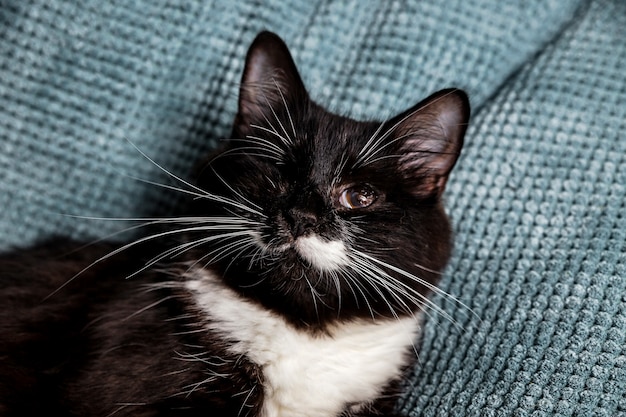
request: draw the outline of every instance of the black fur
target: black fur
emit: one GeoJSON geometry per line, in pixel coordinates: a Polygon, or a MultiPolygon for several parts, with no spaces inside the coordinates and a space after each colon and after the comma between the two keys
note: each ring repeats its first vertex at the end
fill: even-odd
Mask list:
{"type": "MultiPolygon", "coordinates": [[[[92,262],[113,250],[114,246],[102,244],[85,248],[69,241],[53,240],[31,249],[6,254],[0,259],[2,306],[0,313],[0,416],[45,415],[106,416],[119,409],[115,415],[152,416],[238,415],[242,407],[241,393],[248,393],[261,378],[258,369],[244,358],[229,354],[219,340],[206,332],[196,332],[201,323],[186,295],[175,288],[147,291],[146,284],[162,281],[164,277],[154,272],[144,273],[138,280],[126,281],[125,277],[141,268],[145,254],[133,249],[87,269],[80,277],[66,285],[68,279],[92,262]],[[195,355],[220,357],[223,361],[212,365],[210,369],[203,362],[184,360],[195,355]],[[201,386],[194,390],[192,385],[204,380],[215,372],[229,377],[216,378],[211,387],[201,386]],[[159,300],[158,308],[146,308],[159,300]]],[[[248,404],[259,404],[262,392],[258,389],[248,398],[248,404]]]]}
{"type": "MultiPolygon", "coordinates": [[[[299,237],[314,234],[323,240],[338,241],[382,262],[373,264],[388,276],[426,296],[451,254],[451,230],[440,200],[448,176],[460,152],[469,114],[468,98],[459,90],[442,90],[386,123],[357,121],[328,112],[310,100],[285,44],[275,34],[260,33],[248,53],[231,141],[196,167],[197,188],[212,197],[191,199],[186,214],[204,218],[204,224],[215,225],[215,218],[247,219],[259,243],[238,246],[239,237],[223,236],[185,247],[178,256],[166,256],[154,266],[144,268],[145,264],[174,246],[221,234],[217,229],[188,230],[189,226],[172,224],[165,229],[169,237],[134,246],[108,257],[117,247],[106,243],[85,246],[62,240],[50,241],[36,247],[7,253],[0,258],[0,415],[139,416],[258,416],[263,403],[263,371],[248,358],[228,351],[228,342],[204,328],[206,319],[182,286],[182,272],[191,265],[212,270],[234,291],[285,318],[293,327],[305,332],[323,332],[333,323],[357,320],[384,320],[416,313],[422,305],[420,301],[360,278],[357,270],[323,271],[302,257],[293,246],[299,237]],[[357,197],[374,196],[365,207],[348,208],[342,198],[346,190],[354,190],[357,197]],[[313,277],[320,300],[314,300],[306,277],[313,277]],[[410,276],[417,276],[425,281],[416,283],[410,276]]],[[[394,381],[388,381],[387,394],[372,403],[362,415],[392,414],[394,381]]]]}

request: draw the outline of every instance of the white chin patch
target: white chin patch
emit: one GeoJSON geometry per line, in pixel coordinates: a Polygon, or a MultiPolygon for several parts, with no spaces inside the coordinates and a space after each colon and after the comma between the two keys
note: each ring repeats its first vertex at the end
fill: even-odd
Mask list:
{"type": "Polygon", "coordinates": [[[328,271],[337,270],[349,264],[349,260],[344,243],[337,240],[329,241],[322,239],[316,235],[299,237],[294,244],[300,256],[309,262],[315,267],[321,270],[328,271]]]}

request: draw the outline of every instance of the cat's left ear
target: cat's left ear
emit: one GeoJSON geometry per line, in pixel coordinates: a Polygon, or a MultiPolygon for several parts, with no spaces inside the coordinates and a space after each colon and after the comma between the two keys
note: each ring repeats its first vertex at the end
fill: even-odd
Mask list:
{"type": "Polygon", "coordinates": [[[434,94],[389,122],[392,139],[398,141],[400,148],[399,168],[414,195],[424,198],[439,197],[445,188],[448,177],[460,154],[470,114],[470,109],[468,97],[462,90],[454,89],[446,89],[434,94]]]}
{"type": "Polygon", "coordinates": [[[250,130],[250,124],[263,123],[265,119],[272,120],[286,111],[285,106],[293,106],[300,100],[308,100],[308,95],[289,50],[280,37],[273,33],[265,31],[258,34],[248,51],[240,87],[238,113],[235,120],[235,131],[244,134],[250,130]]]}

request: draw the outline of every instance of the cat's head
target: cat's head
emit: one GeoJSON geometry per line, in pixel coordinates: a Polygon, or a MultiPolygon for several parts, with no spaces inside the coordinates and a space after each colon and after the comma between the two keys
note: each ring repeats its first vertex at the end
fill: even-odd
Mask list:
{"type": "Polygon", "coordinates": [[[198,237],[196,256],[202,258],[198,263],[219,270],[227,284],[249,297],[282,314],[297,325],[315,326],[337,319],[384,317],[410,314],[425,304],[425,297],[435,286],[452,250],[450,226],[440,201],[449,175],[460,153],[469,115],[469,102],[464,92],[454,89],[440,91],[386,122],[362,122],[328,112],[310,99],[286,45],[275,35],[264,31],[255,39],[248,52],[240,90],[239,107],[231,137],[222,149],[208,158],[199,168],[198,185],[212,197],[196,199],[195,213],[223,226],[198,237]]]}

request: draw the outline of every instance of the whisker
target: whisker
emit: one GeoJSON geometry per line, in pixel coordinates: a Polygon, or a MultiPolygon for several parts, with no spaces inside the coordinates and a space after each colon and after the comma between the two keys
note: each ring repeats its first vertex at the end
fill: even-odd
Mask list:
{"type": "Polygon", "coordinates": [[[285,152],[283,149],[274,143],[266,139],[264,139],[258,136],[251,135],[247,135],[245,139],[236,139],[238,138],[228,139],[231,141],[241,142],[253,144],[259,146],[259,148],[265,149],[274,153],[280,156],[284,156],[285,152]]]}
{"type": "Polygon", "coordinates": [[[343,153],[342,155],[339,163],[335,169],[332,181],[332,187],[336,187],[341,180],[341,173],[343,172],[348,161],[348,157],[346,153],[343,153]]]}
{"type": "MultiPolygon", "coordinates": [[[[280,127],[285,136],[285,137],[288,141],[287,144],[292,144],[293,142],[289,136],[283,124],[277,114],[272,104],[268,99],[266,95],[264,95],[264,97],[274,117],[274,118],[280,127]]],[[[279,91],[282,97],[282,91],[281,93],[279,88],[279,91]]]]}
{"type": "MultiPolygon", "coordinates": [[[[391,289],[391,283],[387,280],[381,278],[381,274],[376,274],[370,270],[371,266],[366,262],[362,262],[364,261],[353,256],[352,260],[357,267],[358,267],[357,272],[359,272],[360,277],[366,280],[384,302],[389,310],[396,319],[400,318],[397,313],[387,298],[381,290],[381,288],[386,290],[391,295],[399,302],[404,304],[403,300],[393,291],[391,289]]],[[[413,310],[409,309],[405,311],[411,315],[413,310]]]]}
{"type": "Polygon", "coordinates": [[[382,136],[381,136],[362,158],[359,159],[355,165],[361,167],[366,166],[373,163],[372,158],[376,155],[383,151],[383,150],[404,139],[411,136],[411,134],[405,134],[398,137],[388,142],[384,141],[391,132],[389,131],[382,136]]]}
{"type": "MultiPolygon", "coordinates": [[[[388,155],[382,156],[372,159],[365,160],[365,161],[361,163],[361,167],[373,164],[387,159],[391,159],[395,158],[399,159],[405,156],[403,155],[398,154],[394,154],[392,155],[388,155]]],[[[375,154],[378,153],[377,151],[375,154]]]]}
{"type": "Polygon", "coordinates": [[[86,220],[103,221],[136,222],[147,222],[145,223],[134,227],[140,227],[158,224],[175,223],[187,224],[208,223],[224,223],[228,224],[232,223],[249,224],[259,224],[261,223],[239,216],[234,217],[216,216],[189,216],[167,217],[110,217],[86,216],[67,214],[61,214],[61,215],[73,218],[86,220]]]}
{"type": "Polygon", "coordinates": [[[167,184],[165,184],[150,180],[138,177],[129,174],[123,173],[118,174],[121,175],[132,180],[159,187],[160,188],[166,189],[178,192],[183,194],[187,194],[197,198],[204,198],[206,195],[205,191],[201,193],[189,190],[186,190],[182,188],[167,184]]]}
{"type": "Polygon", "coordinates": [[[234,232],[225,233],[214,235],[188,242],[183,243],[167,250],[156,256],[150,260],[140,269],[127,276],[127,279],[131,278],[141,273],[163,260],[167,258],[173,259],[199,246],[217,240],[223,240],[242,235],[248,235],[249,233],[247,230],[234,232]]]}
{"type": "Polygon", "coordinates": [[[240,252],[237,256],[233,256],[229,264],[227,265],[226,269],[227,271],[230,266],[241,254],[244,251],[249,247],[255,245],[254,239],[251,236],[247,239],[239,239],[227,245],[215,249],[199,258],[189,265],[186,274],[193,269],[193,268],[202,263],[204,268],[228,256],[229,256],[237,250],[241,248],[240,252]],[[210,258],[208,262],[206,258],[210,258]]]}
{"type": "MultiPolygon", "coordinates": [[[[257,247],[255,242],[253,238],[246,240],[242,239],[238,248],[233,247],[230,254],[227,254],[228,257],[231,254],[233,254],[231,260],[226,267],[225,272],[229,270],[231,265],[238,259],[242,257],[247,250],[252,247],[257,247]],[[239,253],[234,252],[239,248],[239,253]]],[[[217,259],[224,259],[222,257],[217,259]]]]}
{"type": "Polygon", "coordinates": [[[369,301],[370,296],[369,292],[366,287],[365,290],[368,294],[366,295],[363,291],[362,285],[360,285],[356,277],[349,272],[345,276],[346,282],[351,290],[358,307],[358,296],[355,291],[355,287],[358,290],[368,309],[373,320],[375,320],[375,314],[373,309],[369,301]],[[350,284],[351,281],[354,285],[354,286],[350,284]]]}
{"type": "Polygon", "coordinates": [[[130,139],[126,138],[124,139],[138,152],[146,159],[156,167],[167,175],[184,185],[197,192],[203,195],[207,193],[200,188],[181,178],[165,168],[159,164],[151,158],[131,141],[130,139]]]}
{"type": "Polygon", "coordinates": [[[380,132],[386,122],[382,123],[359,153],[357,160],[352,168],[362,167],[367,161],[367,159],[378,153],[388,145],[386,145],[381,148],[380,147],[383,142],[394,130],[408,119],[417,113],[434,104],[451,94],[455,93],[456,90],[453,90],[448,93],[414,110],[401,119],[383,133],[378,139],[374,139],[380,132]]]}
{"type": "Polygon", "coordinates": [[[357,156],[357,161],[355,164],[355,166],[359,164],[359,162],[364,155],[363,155],[366,151],[368,152],[379,133],[381,132],[386,122],[387,121],[382,121],[376,130],[368,140],[361,150],[357,156]]]}
{"type": "MultiPolygon", "coordinates": [[[[408,278],[413,281],[419,283],[435,293],[453,301],[471,313],[476,317],[479,318],[477,314],[468,306],[457,298],[422,279],[399,268],[361,252],[355,251],[359,255],[372,262],[380,265],[408,278]]],[[[386,279],[395,282],[397,286],[401,286],[404,293],[408,296],[413,295],[419,302],[416,306],[427,306],[435,311],[439,315],[449,321],[457,327],[462,328],[458,322],[449,314],[426,296],[420,293],[401,281],[394,278],[383,270],[373,265],[372,266],[377,269],[377,273],[383,274],[386,279]]]]}
{"type": "Polygon", "coordinates": [[[220,158],[227,156],[241,156],[256,157],[265,158],[281,162],[284,160],[284,154],[279,154],[272,150],[265,148],[261,146],[248,146],[246,147],[239,147],[235,148],[222,152],[214,157],[212,161],[214,161],[220,158]],[[268,153],[262,153],[261,151],[264,151],[268,153]]]}
{"type": "Polygon", "coordinates": [[[143,223],[127,227],[86,243],[70,251],[69,253],[75,253],[93,245],[110,240],[115,237],[135,230],[155,225],[173,223],[184,224],[221,223],[254,226],[261,224],[240,216],[231,218],[222,216],[218,217],[121,217],[111,217],[85,216],[61,213],[59,215],[76,219],[99,221],[128,222],[141,222],[143,223]]]}
{"type": "MultiPolygon", "coordinates": [[[[287,113],[288,118],[292,129],[293,135],[292,144],[293,142],[293,138],[294,140],[297,136],[294,123],[288,106],[282,91],[278,83],[275,78],[272,78],[272,79],[279,94],[283,103],[283,105],[287,113]]],[[[288,136],[287,132],[283,132],[286,134],[287,138],[288,136]]]]}
{"type": "Polygon", "coordinates": [[[135,179],[151,184],[166,188],[170,188],[182,192],[186,192],[192,194],[197,198],[208,199],[220,203],[231,205],[252,213],[263,217],[263,214],[229,198],[222,196],[211,194],[174,174],[159,164],[151,158],[140,149],[131,141],[127,138],[125,138],[136,150],[138,152],[151,163],[160,170],[172,178],[191,189],[186,191],[177,187],[172,187],[164,184],[156,183],[148,180],[137,178],[135,179]]]}
{"type": "Polygon", "coordinates": [[[340,279],[336,271],[331,271],[330,276],[335,287],[336,292],[338,296],[337,306],[337,316],[339,317],[341,313],[342,303],[342,295],[340,279]]]}
{"type": "Polygon", "coordinates": [[[131,314],[122,320],[122,321],[126,321],[142,313],[163,303],[172,299],[176,299],[176,296],[171,295],[158,300],[142,308],[131,314]]]}
{"type": "Polygon", "coordinates": [[[211,168],[213,172],[218,178],[229,190],[246,203],[256,208],[259,212],[263,212],[263,208],[256,204],[250,201],[249,199],[242,195],[240,191],[235,189],[223,179],[223,177],[218,174],[215,170],[215,169],[211,167],[211,168]]]}
{"type": "Polygon", "coordinates": [[[173,359],[189,362],[200,362],[212,366],[223,366],[233,361],[226,360],[220,357],[204,352],[202,354],[194,353],[186,353],[175,351],[173,352],[178,356],[173,359]],[[202,357],[207,356],[209,357],[202,357]],[[213,361],[209,360],[212,359],[213,361]]]}
{"type": "Polygon", "coordinates": [[[130,248],[145,242],[172,235],[190,232],[211,230],[211,226],[198,226],[166,231],[143,237],[126,244],[97,259],[82,269],[47,296],[42,300],[44,301],[55,295],[64,288],[89,269],[102,262],[130,248]]]}
{"type": "Polygon", "coordinates": [[[286,145],[291,146],[291,142],[277,132],[272,124],[266,119],[266,121],[271,128],[271,129],[265,127],[260,125],[255,124],[251,124],[250,127],[258,129],[264,131],[273,135],[277,137],[286,145]]]}
{"type": "Polygon", "coordinates": [[[312,299],[314,304],[314,308],[316,313],[316,317],[319,317],[319,313],[317,301],[319,298],[321,302],[321,297],[317,291],[311,283],[307,276],[303,273],[302,276],[305,280],[310,290],[312,299]]]}
{"type": "Polygon", "coordinates": [[[238,413],[238,417],[241,416],[244,410],[244,408],[248,407],[249,408],[253,406],[247,404],[248,401],[253,393],[256,389],[257,388],[257,384],[255,384],[249,391],[247,395],[243,401],[242,405],[238,413]]]}
{"type": "Polygon", "coordinates": [[[374,262],[406,277],[424,286],[435,293],[442,295],[447,299],[451,300],[468,311],[473,312],[471,308],[459,299],[450,294],[443,291],[439,287],[409,273],[400,268],[399,268],[388,263],[369,256],[367,254],[361,253],[361,255],[374,262]]]}
{"type": "Polygon", "coordinates": [[[146,404],[148,403],[116,403],[115,405],[120,406],[105,417],[111,417],[118,413],[119,412],[129,407],[144,406],[148,405],[146,404]]]}
{"type": "MultiPolygon", "coordinates": [[[[416,308],[421,308],[424,303],[428,302],[427,297],[421,294],[402,282],[395,279],[384,271],[366,259],[362,259],[356,257],[352,259],[357,265],[361,266],[361,273],[369,277],[370,281],[386,289],[395,300],[402,305],[404,311],[410,315],[414,315],[414,309],[410,308],[400,296],[403,296],[412,301],[416,308]]],[[[395,315],[392,307],[390,307],[391,312],[395,315]]],[[[380,296],[384,298],[385,295],[380,296]]]]}
{"type": "Polygon", "coordinates": [[[201,386],[209,383],[214,382],[218,379],[216,375],[213,375],[197,383],[187,385],[182,387],[183,391],[174,395],[185,395],[185,397],[188,397],[201,387],[201,386]]]}

